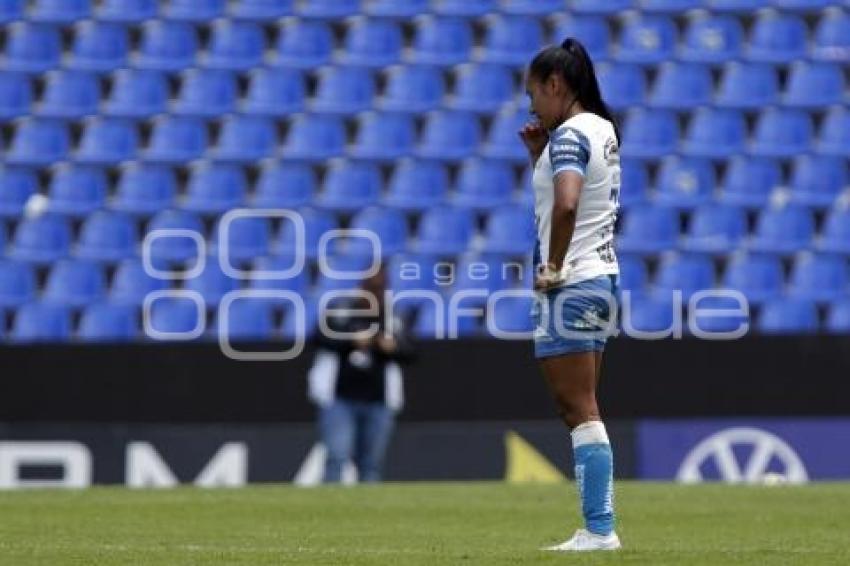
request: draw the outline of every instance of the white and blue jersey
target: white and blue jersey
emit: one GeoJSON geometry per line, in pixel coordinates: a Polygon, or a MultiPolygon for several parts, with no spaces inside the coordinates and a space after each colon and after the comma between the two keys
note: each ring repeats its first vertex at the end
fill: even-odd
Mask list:
{"type": "Polygon", "coordinates": [[[573,171],[585,177],[578,205],[575,228],[563,264],[562,273],[566,286],[604,275],[618,274],[619,270],[613,246],[614,226],[617,217],[621,175],[618,143],[613,124],[598,115],[586,112],[572,117],[551,132],[549,142],[535,165],[533,176],[533,187],[535,195],[535,220],[537,241],[534,252],[535,267],[548,260],[551,229],[551,218],[554,201],[554,179],[560,172],[573,171]]]}

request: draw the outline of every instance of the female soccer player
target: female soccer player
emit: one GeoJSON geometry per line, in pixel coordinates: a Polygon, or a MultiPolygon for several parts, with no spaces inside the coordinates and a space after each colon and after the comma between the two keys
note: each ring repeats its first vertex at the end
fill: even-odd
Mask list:
{"type": "Polygon", "coordinates": [[[571,37],[560,45],[545,48],[532,60],[527,74],[526,87],[537,122],[528,123],[519,133],[532,158],[537,238],[534,257],[536,298],[533,315],[536,323],[534,334],[535,355],[558,404],[560,415],[571,430],[576,476],[585,523],[569,540],[545,550],[568,551],[609,550],[621,547],[614,528],[612,452],[594,395],[599,379],[606,332],[616,314],[615,296],[619,270],[612,242],[620,190],[619,131],[601,96],[593,65],[584,47],[571,37]]]}

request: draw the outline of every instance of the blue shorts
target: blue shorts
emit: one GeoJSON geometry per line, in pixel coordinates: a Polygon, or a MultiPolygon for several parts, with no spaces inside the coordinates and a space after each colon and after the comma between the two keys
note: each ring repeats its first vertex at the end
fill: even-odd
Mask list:
{"type": "Polygon", "coordinates": [[[541,358],[574,353],[603,351],[605,345],[612,316],[616,317],[618,275],[605,275],[570,285],[556,288],[536,294],[531,313],[535,330],[533,336],[536,358],[541,358]],[[560,316],[556,315],[556,310],[560,311],[560,316]]]}

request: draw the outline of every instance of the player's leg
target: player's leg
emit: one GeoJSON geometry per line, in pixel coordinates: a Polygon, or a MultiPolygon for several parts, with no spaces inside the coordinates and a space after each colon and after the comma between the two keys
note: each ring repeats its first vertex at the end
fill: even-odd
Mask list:
{"type": "Polygon", "coordinates": [[[377,482],[381,480],[384,457],[391,436],[394,423],[393,412],[383,403],[363,403],[359,409],[355,456],[360,482],[377,482]]]}
{"type": "Polygon", "coordinates": [[[339,483],[342,479],[343,468],[351,458],[353,448],[355,423],[353,411],[349,402],[337,399],[329,405],[320,409],[319,420],[320,437],[326,449],[326,460],[323,481],[327,483],[339,483]]]}

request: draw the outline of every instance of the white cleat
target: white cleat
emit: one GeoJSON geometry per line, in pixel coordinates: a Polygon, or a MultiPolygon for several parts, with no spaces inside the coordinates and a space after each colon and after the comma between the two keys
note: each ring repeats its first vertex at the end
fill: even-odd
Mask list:
{"type": "Polygon", "coordinates": [[[609,550],[616,550],[621,548],[621,544],[617,534],[613,532],[606,536],[594,534],[584,529],[578,529],[575,533],[572,538],[562,543],[555,545],[542,548],[541,550],[561,552],[582,551],[609,550]]]}

